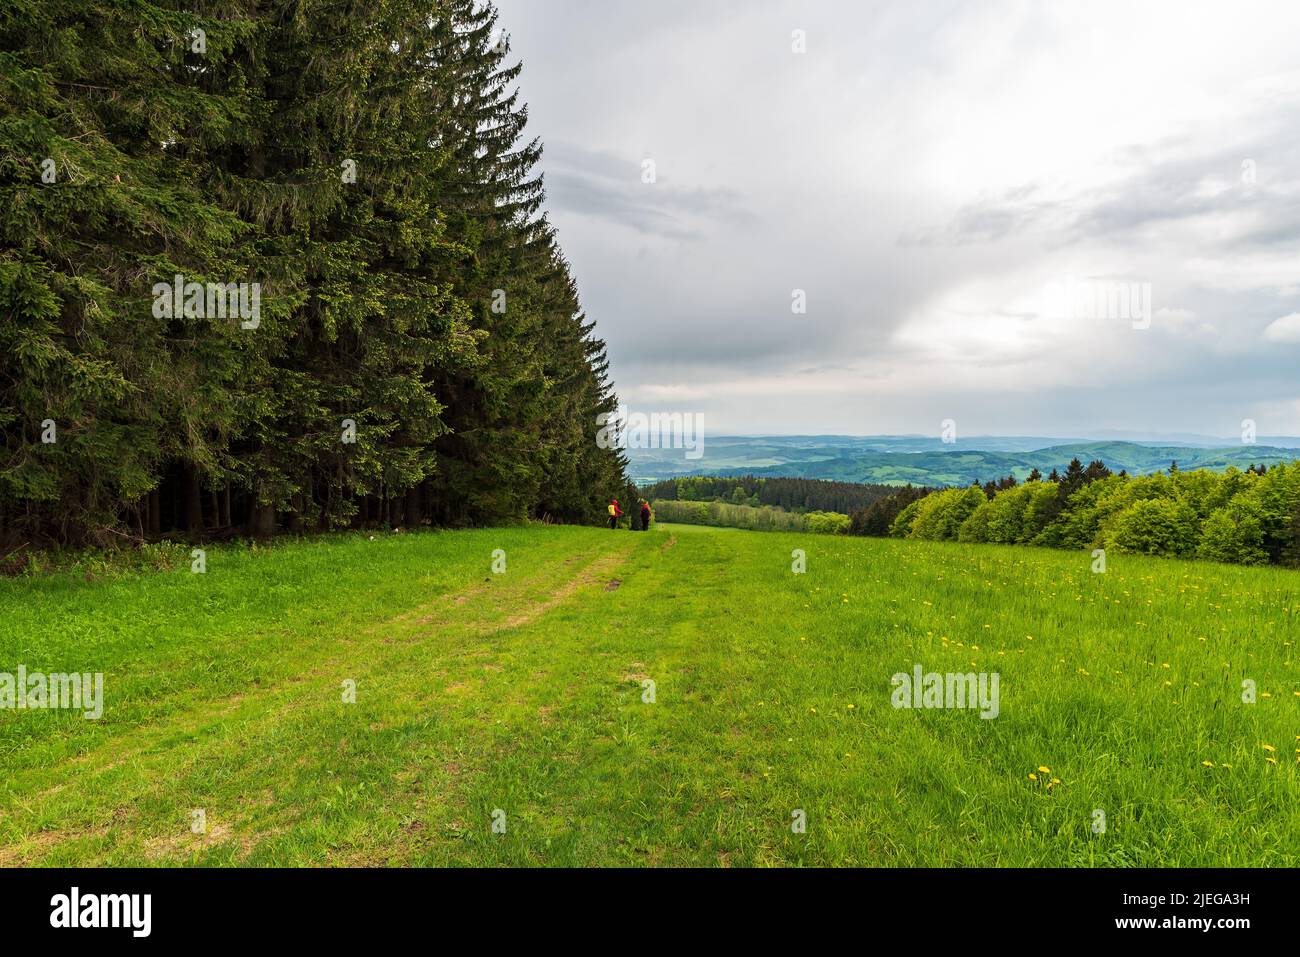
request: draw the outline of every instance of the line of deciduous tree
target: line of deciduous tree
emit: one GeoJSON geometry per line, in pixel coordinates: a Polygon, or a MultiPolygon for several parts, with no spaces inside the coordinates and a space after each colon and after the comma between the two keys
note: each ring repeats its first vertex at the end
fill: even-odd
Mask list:
{"type": "Polygon", "coordinates": [[[687,476],[654,483],[642,489],[642,494],[649,500],[675,500],[697,502],[721,502],[738,505],[779,507],[789,511],[828,511],[846,514],[865,508],[874,502],[897,491],[896,487],[883,485],[800,478],[747,476],[741,477],[687,476]]]}
{"type": "Polygon", "coordinates": [[[853,515],[850,533],[936,540],[1042,545],[1069,548],[1106,548],[1126,552],[1205,559],[1244,564],[1278,564],[1300,567],[1300,462],[1224,472],[1179,469],[1138,477],[1112,473],[1099,461],[1085,468],[1076,458],[1065,471],[1044,478],[1036,473],[1021,485],[1012,478],[979,486],[936,490],[907,488],[853,515]]]}
{"type": "Polygon", "coordinates": [[[595,445],[595,416],[615,409],[603,345],[582,313],[568,265],[541,210],[540,143],[523,137],[527,113],[515,90],[519,71],[492,7],[470,0],[194,0],[5,0],[0,15],[0,541],[84,542],[182,531],[198,536],[370,523],[472,524],[546,515],[573,521],[599,518],[604,503],[626,485],[622,455],[595,445]],[[215,315],[210,295],[159,310],[154,286],[179,277],[196,284],[257,284],[258,315],[215,315]]]}

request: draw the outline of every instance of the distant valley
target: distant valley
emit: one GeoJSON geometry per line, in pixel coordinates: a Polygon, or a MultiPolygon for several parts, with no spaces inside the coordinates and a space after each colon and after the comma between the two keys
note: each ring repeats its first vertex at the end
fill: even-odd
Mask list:
{"type": "Polygon", "coordinates": [[[1253,445],[1205,436],[1154,437],[1149,441],[1012,436],[978,436],[948,444],[933,436],[722,436],[706,438],[700,458],[687,459],[682,449],[627,449],[632,479],[640,484],[686,475],[743,475],[795,477],[902,485],[966,485],[1012,474],[1022,481],[1035,467],[1045,475],[1078,457],[1084,464],[1099,458],[1114,471],[1144,474],[1166,469],[1176,460],[1181,468],[1244,469],[1253,464],[1270,465],[1300,459],[1300,437],[1262,437],[1253,445]]]}

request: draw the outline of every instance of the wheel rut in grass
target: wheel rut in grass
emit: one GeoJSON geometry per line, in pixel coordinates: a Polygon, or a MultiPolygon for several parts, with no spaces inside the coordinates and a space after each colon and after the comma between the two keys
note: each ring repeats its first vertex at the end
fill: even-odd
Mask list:
{"type": "Polygon", "coordinates": [[[476,637],[506,628],[516,628],[529,624],[572,599],[581,589],[606,584],[612,572],[623,565],[633,550],[634,542],[613,551],[601,554],[578,567],[562,563],[554,569],[566,573],[558,577],[553,574],[513,580],[507,576],[502,583],[490,580],[457,593],[444,596],[438,601],[418,609],[424,613],[417,622],[424,626],[460,627],[476,637]]]}

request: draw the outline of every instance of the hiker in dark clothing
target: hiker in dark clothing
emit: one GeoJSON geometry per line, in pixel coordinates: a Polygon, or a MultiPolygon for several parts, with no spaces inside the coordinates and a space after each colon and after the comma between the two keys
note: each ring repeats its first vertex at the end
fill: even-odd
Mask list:
{"type": "Polygon", "coordinates": [[[617,527],[618,519],[623,513],[618,504],[617,499],[613,499],[607,508],[609,519],[609,528],[614,529],[617,527]]]}
{"type": "Polygon", "coordinates": [[[647,501],[641,500],[640,509],[641,530],[648,530],[652,515],[650,507],[647,501]]]}

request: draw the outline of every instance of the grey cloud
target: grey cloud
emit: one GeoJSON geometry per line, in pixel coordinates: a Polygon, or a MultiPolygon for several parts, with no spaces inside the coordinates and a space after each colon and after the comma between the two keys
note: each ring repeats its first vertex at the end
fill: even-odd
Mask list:
{"type": "MultiPolygon", "coordinates": [[[[1178,4],[1137,20],[1123,4],[865,4],[851,0],[642,4],[637,0],[497,0],[524,66],[519,89],[530,106],[530,133],[543,139],[548,208],[591,318],[607,342],[616,385],[632,394],[641,385],[707,389],[710,428],[738,431],[928,431],[956,409],[986,432],[1082,433],[1091,427],[1227,433],[1259,403],[1299,401],[1298,346],[1264,340],[1263,328],[1300,307],[1278,278],[1292,249],[1300,263],[1300,85],[1286,37],[1300,22],[1294,3],[1263,4],[1252,17],[1208,5],[1189,18],[1178,4]],[[1025,310],[1013,291],[1076,269],[1075,264],[1153,281],[1156,320],[1146,333],[1111,326],[1069,335],[1025,310]],[[1111,176],[1104,187],[1081,187],[1032,167],[1010,188],[998,164],[1018,170],[1037,134],[1000,106],[1027,91],[1045,116],[1079,90],[1090,104],[1104,108],[1080,122],[1080,136],[1099,138],[1111,176]],[[1004,327],[1007,342],[948,343],[924,321],[938,312],[1004,327]],[[1147,56],[1098,60],[1091,34],[1132,39],[1147,56]],[[1107,110],[1120,120],[1131,106],[1153,116],[1148,140],[1132,125],[1112,143],[1107,110]],[[1143,81],[1173,77],[1152,94],[1182,108],[1189,122],[1164,125],[1143,81]],[[845,388],[796,397],[791,382],[833,379],[845,388]],[[788,38],[793,27],[808,29],[808,54],[791,57],[788,38]],[[1240,163],[1249,157],[1259,164],[1255,187],[1239,189],[1240,163]],[[808,291],[808,314],[793,317],[788,306],[794,287],[808,291]],[[657,184],[640,183],[642,158],[659,159],[657,184]],[[1194,321],[1161,321],[1160,309],[1192,313],[1194,321]],[[1196,82],[1219,69],[1208,94],[1196,82]],[[1219,196],[1206,187],[1215,182],[1235,185],[1219,196]]],[[[1300,433],[1300,423],[1261,420],[1260,432],[1300,433]]]]}
{"type": "MultiPolygon", "coordinates": [[[[974,244],[997,241],[1025,233],[1046,235],[1049,246],[1057,247],[1103,238],[1124,241],[1143,228],[1187,221],[1214,214],[1250,211],[1265,222],[1237,237],[1205,235],[1206,245],[1277,245],[1300,239],[1300,174],[1295,157],[1300,156],[1300,131],[1290,125],[1229,145],[1215,144],[1212,149],[1184,137],[1150,146],[1134,144],[1116,151],[1128,168],[1128,174],[1120,184],[1101,190],[1082,191],[1064,201],[1050,197],[1043,183],[1027,183],[961,207],[947,225],[900,236],[900,245],[974,244]],[[1271,157],[1268,172],[1252,185],[1240,181],[1241,162],[1254,157],[1271,157]],[[1203,187],[1214,181],[1232,183],[1229,189],[1208,196],[1203,187]]],[[[1287,106],[1292,113],[1300,113],[1300,101],[1287,106]]]]}
{"type": "Polygon", "coordinates": [[[650,184],[642,182],[642,160],[626,159],[608,152],[588,150],[572,144],[560,143],[554,148],[548,148],[544,159],[548,200],[553,210],[601,218],[646,234],[691,241],[702,239],[709,223],[748,223],[755,219],[738,190],[720,187],[683,188],[677,185],[674,178],[657,172],[656,181],[650,184]]]}

